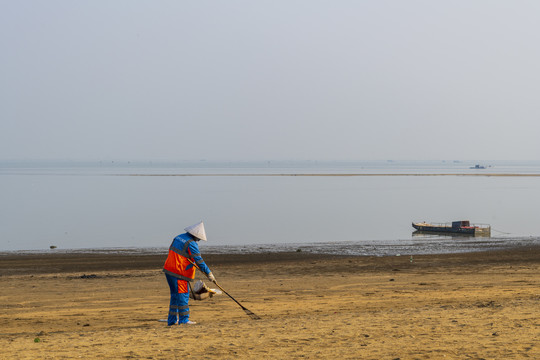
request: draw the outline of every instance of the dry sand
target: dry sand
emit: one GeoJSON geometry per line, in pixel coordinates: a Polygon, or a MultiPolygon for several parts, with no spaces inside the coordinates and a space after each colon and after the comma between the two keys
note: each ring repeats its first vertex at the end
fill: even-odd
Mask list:
{"type": "Polygon", "coordinates": [[[161,267],[166,256],[70,255],[61,254],[0,256],[0,335],[0,359],[127,359],[295,359],[299,358],[322,359],[540,359],[540,252],[538,248],[485,253],[417,256],[385,257],[343,257],[312,255],[303,253],[247,255],[206,255],[205,259],[221,285],[245,306],[260,316],[262,320],[252,320],[225,294],[203,301],[190,301],[192,320],[198,321],[197,325],[168,326],[156,320],[166,318],[169,298],[168,289],[161,267]]]}

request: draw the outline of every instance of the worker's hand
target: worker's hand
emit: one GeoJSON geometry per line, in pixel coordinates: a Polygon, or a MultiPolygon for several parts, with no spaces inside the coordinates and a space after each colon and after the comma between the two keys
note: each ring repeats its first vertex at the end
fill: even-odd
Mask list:
{"type": "Polygon", "coordinates": [[[209,280],[210,280],[215,283],[216,283],[216,280],[212,272],[211,271],[208,275],[209,280]]]}

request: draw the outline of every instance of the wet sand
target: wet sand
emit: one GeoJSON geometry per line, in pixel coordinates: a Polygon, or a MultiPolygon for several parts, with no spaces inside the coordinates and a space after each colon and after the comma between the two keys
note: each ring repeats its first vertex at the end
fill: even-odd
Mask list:
{"type": "Polygon", "coordinates": [[[528,248],[494,252],[440,255],[377,257],[339,257],[301,253],[238,255],[204,255],[205,259],[223,288],[262,319],[253,320],[235,303],[224,294],[202,301],[190,301],[191,318],[199,324],[168,327],[158,320],[167,317],[169,296],[168,287],[161,269],[166,255],[62,254],[0,255],[0,347],[0,359],[130,359],[173,359],[188,358],[211,359],[324,359],[328,358],[365,359],[540,359],[540,248],[528,248]]]}

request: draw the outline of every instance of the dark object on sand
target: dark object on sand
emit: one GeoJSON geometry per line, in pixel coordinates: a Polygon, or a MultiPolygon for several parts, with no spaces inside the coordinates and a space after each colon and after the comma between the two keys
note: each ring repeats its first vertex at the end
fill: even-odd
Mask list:
{"type": "Polygon", "coordinates": [[[82,279],[95,279],[99,277],[95,274],[90,274],[88,275],[84,274],[79,277],[82,279]]]}
{"type": "Polygon", "coordinates": [[[463,220],[461,221],[453,221],[450,225],[449,223],[441,224],[432,224],[424,222],[420,223],[412,223],[413,227],[420,232],[445,233],[459,234],[473,236],[479,236],[490,237],[490,225],[480,224],[472,224],[467,220],[463,220]]]}

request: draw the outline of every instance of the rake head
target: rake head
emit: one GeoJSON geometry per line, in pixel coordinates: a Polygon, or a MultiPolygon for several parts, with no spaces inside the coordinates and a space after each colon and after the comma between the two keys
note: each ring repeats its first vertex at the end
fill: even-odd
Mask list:
{"type": "Polygon", "coordinates": [[[243,309],[245,312],[251,319],[256,320],[260,320],[261,318],[257,315],[248,309],[244,307],[243,309]]]}

